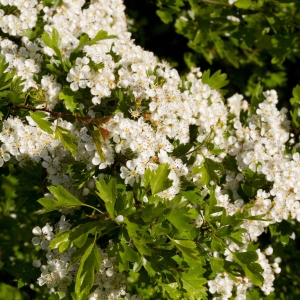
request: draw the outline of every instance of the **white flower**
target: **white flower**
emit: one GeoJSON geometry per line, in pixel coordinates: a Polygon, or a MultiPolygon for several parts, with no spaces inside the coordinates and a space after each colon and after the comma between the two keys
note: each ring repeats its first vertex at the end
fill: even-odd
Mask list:
{"type": "Polygon", "coordinates": [[[37,268],[41,267],[41,261],[39,260],[33,260],[33,261],[32,265],[37,268]]]}
{"type": "Polygon", "coordinates": [[[52,231],[53,229],[54,228],[49,225],[47,223],[47,225],[42,228],[42,229],[38,226],[34,227],[32,231],[33,234],[37,236],[35,237],[33,237],[32,240],[33,245],[40,245],[43,250],[47,249],[50,241],[54,238],[54,235],[52,231]]]}
{"type": "Polygon", "coordinates": [[[267,255],[269,255],[267,256],[272,255],[273,251],[273,249],[270,245],[269,247],[265,249],[266,256],[267,255]]]}
{"type": "Polygon", "coordinates": [[[124,222],[124,216],[122,215],[118,215],[115,219],[115,220],[117,223],[121,223],[124,222]]]}

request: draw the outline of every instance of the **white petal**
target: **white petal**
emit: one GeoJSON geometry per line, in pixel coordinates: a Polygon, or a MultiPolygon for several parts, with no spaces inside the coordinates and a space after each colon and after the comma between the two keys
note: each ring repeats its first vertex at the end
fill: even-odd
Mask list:
{"type": "Polygon", "coordinates": [[[40,236],[42,232],[41,228],[38,226],[37,226],[33,228],[32,232],[35,236],[36,235],[40,236]]]}

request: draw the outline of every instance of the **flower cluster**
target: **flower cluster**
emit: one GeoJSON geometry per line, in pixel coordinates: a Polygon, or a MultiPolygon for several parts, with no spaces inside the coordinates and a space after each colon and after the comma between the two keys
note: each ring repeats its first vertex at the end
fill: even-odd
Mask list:
{"type": "MultiPolygon", "coordinates": [[[[32,238],[32,243],[36,246],[40,246],[42,250],[46,251],[45,256],[46,260],[43,265],[41,260],[33,260],[33,266],[41,269],[41,275],[37,280],[39,285],[42,286],[46,284],[49,289],[55,288],[57,291],[66,292],[69,285],[75,280],[79,265],[72,262],[72,254],[76,251],[76,247],[72,247],[63,253],[59,253],[58,249],[53,249],[49,248],[49,244],[53,239],[55,235],[54,234],[62,233],[71,229],[71,224],[64,215],[62,215],[60,221],[56,223],[54,228],[48,224],[41,228],[38,226],[34,228],[32,232],[36,236],[32,238]]],[[[131,297],[130,294],[126,293],[126,276],[123,274],[118,272],[114,265],[115,259],[108,257],[107,253],[100,248],[97,249],[102,258],[102,262],[99,270],[95,274],[94,286],[96,287],[88,300],[103,299],[119,299],[120,297],[124,297],[129,300],[137,300],[141,298],[135,296],[131,297]]]]}
{"type": "Polygon", "coordinates": [[[9,1],[5,0],[1,1],[2,7],[4,9],[0,9],[0,27],[3,32],[13,36],[19,36],[23,34],[24,30],[33,28],[36,24],[38,12],[38,2],[33,0],[20,0],[22,1],[16,0],[17,1],[11,0],[9,1]],[[16,10],[20,13],[18,15],[13,13],[9,14],[9,12],[15,12],[16,10]]]}

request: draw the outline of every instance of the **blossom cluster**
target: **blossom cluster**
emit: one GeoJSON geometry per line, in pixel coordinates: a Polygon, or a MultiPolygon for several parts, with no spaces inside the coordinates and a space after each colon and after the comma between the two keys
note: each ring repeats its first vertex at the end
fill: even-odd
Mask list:
{"type": "Polygon", "coordinates": [[[2,9],[0,9],[0,14],[1,18],[0,25],[1,29],[3,32],[13,36],[21,36],[24,30],[32,28],[36,25],[37,18],[39,6],[38,8],[38,1],[34,1],[30,0],[28,1],[24,0],[18,1],[11,0],[9,1],[5,0],[1,1],[2,9]],[[15,12],[16,10],[20,14],[8,13],[11,12],[15,12]],[[7,13],[5,12],[7,9],[7,13]]]}
{"type": "MultiPolygon", "coordinates": [[[[33,266],[41,269],[41,275],[37,280],[39,285],[42,286],[46,284],[50,290],[54,288],[58,291],[66,292],[69,285],[75,281],[77,271],[79,266],[78,263],[72,263],[71,255],[75,252],[76,248],[72,247],[63,253],[59,253],[58,249],[49,249],[49,243],[54,239],[54,235],[71,229],[71,224],[64,215],[62,215],[59,222],[55,224],[55,228],[47,223],[43,228],[36,226],[32,232],[36,236],[32,238],[32,243],[36,246],[40,246],[40,248],[46,252],[45,256],[46,260],[43,265],[41,260],[33,260],[33,266]]],[[[131,297],[125,290],[126,276],[123,274],[118,272],[114,265],[114,258],[110,258],[104,250],[98,247],[98,251],[102,258],[102,262],[99,270],[95,274],[94,286],[96,286],[96,288],[90,296],[88,300],[103,299],[119,299],[121,296],[128,300],[137,300],[140,298],[136,296],[131,297]]]]}

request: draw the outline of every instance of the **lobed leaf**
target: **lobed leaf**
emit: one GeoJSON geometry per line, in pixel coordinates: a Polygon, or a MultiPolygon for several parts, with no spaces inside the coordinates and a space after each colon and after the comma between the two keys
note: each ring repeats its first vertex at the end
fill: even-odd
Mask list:
{"type": "Polygon", "coordinates": [[[197,250],[196,251],[197,247],[194,241],[190,240],[179,240],[171,239],[170,237],[172,244],[184,255],[182,256],[186,256],[201,264],[202,264],[198,251],[197,250]]]}
{"type": "Polygon", "coordinates": [[[160,164],[156,171],[151,171],[151,174],[149,180],[151,188],[152,195],[158,194],[159,193],[167,189],[172,186],[172,181],[168,179],[168,176],[170,172],[168,164],[160,164]]]}
{"type": "Polygon", "coordinates": [[[58,235],[50,242],[49,246],[51,249],[55,249],[58,248],[59,253],[61,253],[65,251],[70,247],[71,243],[70,238],[69,240],[70,231],[65,231],[67,232],[63,232],[58,235]]]}
{"type": "Polygon", "coordinates": [[[232,254],[236,262],[241,266],[245,273],[247,277],[251,280],[254,285],[260,286],[263,284],[264,280],[263,275],[262,277],[261,273],[263,270],[261,266],[257,263],[254,262],[258,260],[258,254],[254,251],[249,251],[245,252],[232,252],[232,254]]]}
{"type": "Polygon", "coordinates": [[[226,81],[227,75],[225,74],[221,74],[221,70],[220,70],[216,72],[211,76],[210,75],[210,70],[206,70],[205,72],[204,70],[202,77],[202,81],[204,84],[208,84],[212,89],[217,89],[223,95],[227,93],[227,91],[226,90],[222,90],[223,87],[227,85],[229,81],[227,79],[226,81]]]}
{"type": "Polygon", "coordinates": [[[75,100],[79,99],[83,98],[82,97],[81,93],[72,91],[69,86],[65,86],[61,92],[59,94],[59,99],[64,101],[65,107],[73,113],[75,113],[74,112],[78,106],[78,102],[75,100]]]}
{"type": "Polygon", "coordinates": [[[50,121],[46,120],[43,119],[49,116],[44,112],[40,111],[36,111],[34,112],[30,112],[30,116],[37,124],[42,130],[52,135],[53,131],[51,127],[53,125],[50,121]]]}
{"type": "Polygon", "coordinates": [[[188,299],[194,300],[199,299],[203,299],[203,300],[207,299],[207,288],[203,286],[203,285],[207,283],[206,279],[201,276],[204,274],[199,273],[197,269],[194,269],[190,270],[186,273],[182,273],[181,277],[180,278],[182,282],[183,286],[183,288],[187,291],[188,297],[188,299]]]}
{"type": "Polygon", "coordinates": [[[96,192],[101,199],[105,202],[105,204],[107,211],[112,219],[116,218],[115,217],[115,208],[114,208],[117,196],[117,187],[116,180],[115,178],[111,178],[107,184],[105,183],[104,179],[100,178],[100,179],[96,181],[97,192],[96,192]]]}
{"type": "Polygon", "coordinates": [[[70,131],[62,127],[58,126],[56,126],[55,135],[55,139],[60,139],[65,149],[68,149],[74,157],[75,154],[78,150],[77,142],[77,138],[74,136],[70,135],[70,131]]]}
{"type": "Polygon", "coordinates": [[[52,186],[48,187],[48,188],[51,193],[56,199],[50,198],[41,198],[37,201],[42,205],[43,205],[44,209],[37,212],[35,213],[40,214],[41,214],[55,210],[59,210],[65,208],[70,208],[80,206],[84,204],[76,198],[65,189],[61,186],[59,185],[57,186],[52,186]]]}
{"type": "Polygon", "coordinates": [[[94,243],[88,247],[84,253],[81,258],[80,263],[76,277],[75,285],[75,289],[76,295],[78,300],[82,300],[85,295],[88,295],[94,283],[94,277],[95,271],[99,271],[102,260],[102,258],[98,251],[97,245],[94,243]]]}

